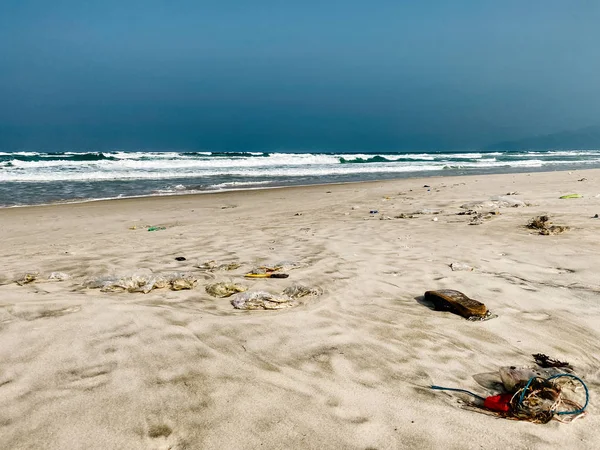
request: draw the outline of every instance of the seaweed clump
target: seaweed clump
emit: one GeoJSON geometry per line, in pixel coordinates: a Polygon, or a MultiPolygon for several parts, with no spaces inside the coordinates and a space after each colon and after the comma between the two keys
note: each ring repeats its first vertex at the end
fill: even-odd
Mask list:
{"type": "Polygon", "coordinates": [[[527,225],[527,228],[539,231],[539,235],[553,235],[560,234],[564,232],[569,230],[569,226],[552,225],[552,223],[547,215],[542,215],[533,218],[527,225]]]}

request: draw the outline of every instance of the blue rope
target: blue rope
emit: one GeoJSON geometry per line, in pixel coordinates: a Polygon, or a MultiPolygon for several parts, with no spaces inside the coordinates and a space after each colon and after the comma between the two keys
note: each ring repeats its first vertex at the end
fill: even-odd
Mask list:
{"type": "Polygon", "coordinates": [[[454,388],[450,388],[433,385],[432,384],[431,389],[438,390],[443,390],[459,392],[465,393],[470,395],[483,401],[486,399],[474,393],[467,390],[454,388]]]}
{"type": "MultiPolygon", "coordinates": [[[[560,374],[554,375],[548,378],[547,377],[547,381],[563,377],[568,377],[576,380],[581,383],[584,388],[586,396],[586,400],[583,407],[575,411],[565,411],[557,412],[554,414],[561,415],[570,415],[579,414],[585,411],[588,405],[589,401],[589,391],[587,385],[580,378],[576,376],[571,374],[564,373],[560,374]]],[[[529,379],[520,395],[518,405],[521,405],[523,402],[525,394],[534,379],[539,377],[534,376],[529,379]]]]}

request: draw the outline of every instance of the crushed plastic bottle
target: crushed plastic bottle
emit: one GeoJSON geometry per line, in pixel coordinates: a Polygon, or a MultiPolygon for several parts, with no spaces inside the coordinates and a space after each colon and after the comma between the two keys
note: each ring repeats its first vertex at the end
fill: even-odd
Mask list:
{"type": "Polygon", "coordinates": [[[283,291],[283,294],[293,299],[297,299],[302,297],[311,295],[312,296],[317,296],[322,294],[322,290],[319,288],[310,288],[299,284],[295,284],[287,288],[283,291]]]}
{"type": "Polygon", "coordinates": [[[23,285],[31,283],[37,280],[40,275],[39,272],[35,271],[36,272],[27,272],[25,273],[16,280],[15,281],[18,285],[23,286],[23,285]]]}
{"type": "Polygon", "coordinates": [[[211,272],[220,271],[231,271],[241,267],[241,263],[238,262],[222,263],[221,264],[214,260],[211,260],[200,263],[199,261],[194,267],[211,272]]]}
{"type": "Polygon", "coordinates": [[[250,310],[256,310],[260,309],[267,310],[273,310],[282,309],[295,306],[298,304],[285,295],[277,296],[264,291],[255,291],[253,292],[246,292],[238,294],[236,296],[231,302],[232,306],[237,309],[250,310]]]}
{"type": "Polygon", "coordinates": [[[126,276],[116,276],[112,275],[96,277],[88,280],[84,283],[85,287],[93,289],[99,289],[104,292],[120,292],[120,291],[148,293],[155,289],[169,288],[173,290],[193,289],[197,281],[193,274],[184,273],[156,274],[147,269],[143,269],[126,276]]]}
{"type": "Polygon", "coordinates": [[[69,279],[70,279],[70,275],[60,272],[52,272],[48,277],[49,282],[50,281],[65,281],[69,279]]]}
{"type": "Polygon", "coordinates": [[[221,298],[228,297],[234,294],[241,292],[245,292],[248,288],[244,286],[233,283],[221,282],[210,284],[205,287],[206,292],[212,296],[221,298]]]}
{"type": "Polygon", "coordinates": [[[285,260],[274,263],[264,264],[253,269],[250,273],[258,274],[263,273],[279,271],[286,271],[301,268],[306,265],[295,261],[285,260]]]}

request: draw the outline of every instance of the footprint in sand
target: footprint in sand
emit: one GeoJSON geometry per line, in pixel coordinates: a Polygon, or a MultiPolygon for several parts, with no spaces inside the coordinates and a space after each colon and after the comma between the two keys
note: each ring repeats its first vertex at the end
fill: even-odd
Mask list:
{"type": "Polygon", "coordinates": [[[164,423],[155,423],[148,426],[146,435],[147,443],[146,448],[156,450],[183,450],[189,447],[174,432],[171,426],[164,423]]]}
{"type": "Polygon", "coordinates": [[[531,321],[538,322],[549,320],[551,318],[550,314],[543,312],[534,312],[522,311],[517,309],[511,308],[506,308],[503,315],[514,315],[519,317],[527,321],[531,321]]]}
{"type": "Polygon", "coordinates": [[[47,307],[31,309],[17,310],[13,308],[8,309],[9,313],[18,318],[23,320],[30,321],[46,318],[58,317],[77,312],[81,310],[81,306],[78,305],[69,307],[57,307],[56,305],[47,307]]]}
{"type": "Polygon", "coordinates": [[[551,317],[549,314],[540,312],[541,313],[535,313],[525,312],[520,315],[525,319],[533,321],[545,321],[550,319],[551,317]]]}
{"type": "Polygon", "coordinates": [[[168,425],[162,424],[156,424],[158,425],[153,425],[149,427],[148,432],[148,436],[153,439],[159,438],[162,437],[167,438],[172,434],[172,430],[168,425]]]}
{"type": "Polygon", "coordinates": [[[110,380],[110,375],[116,366],[116,363],[112,362],[92,366],[75,368],[61,373],[60,376],[62,382],[60,387],[66,389],[75,389],[90,390],[107,384],[110,380]]]}

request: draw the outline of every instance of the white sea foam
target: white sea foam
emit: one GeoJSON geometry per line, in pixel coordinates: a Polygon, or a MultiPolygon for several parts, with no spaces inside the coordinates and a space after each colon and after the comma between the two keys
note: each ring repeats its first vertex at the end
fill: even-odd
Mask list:
{"type": "MultiPolygon", "coordinates": [[[[182,153],[172,152],[127,152],[115,151],[102,153],[107,159],[75,160],[68,157],[81,157],[82,153],[70,152],[59,154],[47,154],[34,152],[0,153],[0,181],[9,182],[94,181],[127,180],[148,180],[194,178],[221,176],[247,177],[249,185],[257,183],[252,178],[275,178],[322,177],[343,175],[410,173],[455,169],[534,168],[549,166],[579,164],[600,164],[600,151],[487,153],[476,152],[427,154],[423,153],[369,154],[277,153],[266,155],[262,153],[213,154],[209,152],[182,153]],[[372,162],[375,157],[386,158],[379,162],[372,162]],[[52,160],[58,156],[61,160],[52,160]]],[[[96,152],[88,155],[100,155],[96,152]]]]}
{"type": "MultiPolygon", "coordinates": [[[[325,165],[308,167],[232,168],[225,170],[195,170],[191,168],[180,168],[180,170],[134,170],[72,171],[0,172],[0,181],[38,182],[51,181],[87,181],[153,179],[174,179],[217,176],[232,176],[252,178],[261,177],[273,178],[320,177],[342,175],[379,174],[422,172],[436,171],[451,168],[459,169],[472,168],[486,168],[511,167],[515,168],[538,167],[545,165],[569,164],[561,161],[544,162],[540,160],[527,160],[508,162],[490,162],[483,164],[464,162],[459,163],[377,164],[343,165],[325,165]]],[[[587,162],[598,164],[600,160],[587,162]]]]}

